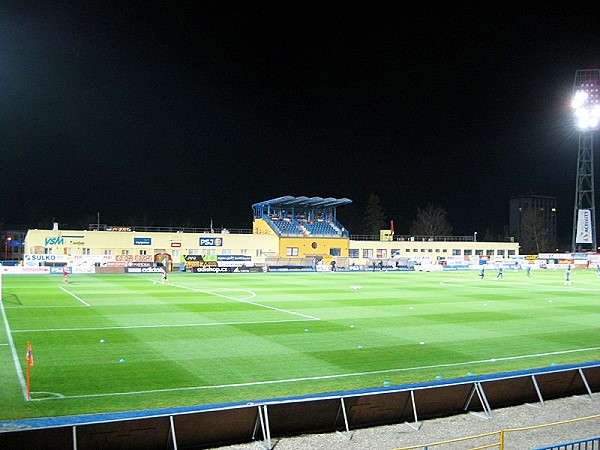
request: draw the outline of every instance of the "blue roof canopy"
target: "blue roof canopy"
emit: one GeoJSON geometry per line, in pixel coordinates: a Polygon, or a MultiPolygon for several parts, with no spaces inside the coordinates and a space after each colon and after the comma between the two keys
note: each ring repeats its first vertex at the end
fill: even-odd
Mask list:
{"type": "Polygon", "coordinates": [[[293,208],[304,207],[318,210],[346,205],[352,203],[352,200],[346,198],[338,199],[330,197],[326,198],[318,197],[311,197],[301,196],[297,197],[289,196],[284,196],[269,200],[267,200],[253,204],[253,208],[273,208],[282,209],[288,207],[293,208]]]}

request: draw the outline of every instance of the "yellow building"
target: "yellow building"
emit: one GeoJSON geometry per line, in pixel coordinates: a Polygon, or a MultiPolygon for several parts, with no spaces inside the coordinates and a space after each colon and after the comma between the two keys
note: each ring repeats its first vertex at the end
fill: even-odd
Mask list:
{"type": "Polygon", "coordinates": [[[517,257],[519,245],[513,242],[476,242],[474,236],[444,237],[394,236],[390,230],[382,230],[379,237],[364,237],[352,239],[348,232],[336,219],[336,207],[352,202],[347,199],[293,197],[287,196],[255,204],[252,230],[231,232],[225,229],[219,231],[136,227],[95,227],[91,230],[59,230],[57,226],[50,230],[33,229],[28,231],[24,243],[24,266],[55,265],[69,265],[74,271],[119,272],[147,269],[163,264],[174,270],[214,271],[251,270],[285,270],[294,269],[317,270],[330,267],[334,260],[338,269],[363,269],[371,267],[375,263],[391,269],[440,265],[473,265],[484,259],[491,262],[517,257]]]}

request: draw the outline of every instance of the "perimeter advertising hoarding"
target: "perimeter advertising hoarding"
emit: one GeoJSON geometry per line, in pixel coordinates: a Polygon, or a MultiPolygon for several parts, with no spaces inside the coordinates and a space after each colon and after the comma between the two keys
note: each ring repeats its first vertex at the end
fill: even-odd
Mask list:
{"type": "Polygon", "coordinates": [[[41,264],[50,263],[67,263],[67,255],[41,254],[25,254],[23,259],[24,265],[29,266],[37,266],[41,264]]]}
{"type": "Polygon", "coordinates": [[[50,267],[46,266],[27,267],[23,266],[0,266],[0,272],[3,274],[50,274],[50,267]]]}
{"type": "Polygon", "coordinates": [[[217,262],[213,260],[208,261],[204,259],[210,256],[194,255],[183,255],[183,261],[186,269],[193,269],[199,267],[217,267],[217,262]]]}
{"type": "Polygon", "coordinates": [[[253,266],[253,264],[250,256],[242,255],[217,255],[217,263],[218,267],[244,267],[253,266]]]}
{"type": "Polygon", "coordinates": [[[255,273],[263,272],[262,268],[251,266],[253,267],[196,267],[192,269],[192,273],[246,273],[250,272],[255,273]]]}
{"type": "Polygon", "coordinates": [[[153,255],[115,255],[114,260],[118,262],[133,262],[137,263],[144,262],[153,263],[153,255]]]}
{"type": "Polygon", "coordinates": [[[162,269],[158,267],[128,267],[125,269],[126,273],[162,273],[162,269]]]}
{"type": "Polygon", "coordinates": [[[217,267],[224,268],[222,267],[241,268],[254,266],[251,256],[243,255],[184,255],[182,258],[186,268],[192,269],[200,267],[217,267]]]}

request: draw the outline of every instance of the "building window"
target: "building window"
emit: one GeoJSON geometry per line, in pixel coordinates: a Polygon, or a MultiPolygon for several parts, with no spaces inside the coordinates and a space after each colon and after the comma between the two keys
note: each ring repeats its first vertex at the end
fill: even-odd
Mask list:
{"type": "Polygon", "coordinates": [[[147,255],[147,250],[143,249],[140,249],[139,251],[139,255],[147,255]]]}
{"type": "Polygon", "coordinates": [[[188,254],[191,255],[200,255],[200,250],[196,248],[190,248],[188,254]]]}
{"type": "Polygon", "coordinates": [[[464,251],[464,255],[467,256],[471,256],[472,254],[472,250],[470,249],[465,249],[464,251]]]}
{"type": "Polygon", "coordinates": [[[350,249],[349,252],[349,257],[352,258],[359,258],[359,253],[360,255],[359,249],[350,249]]]}
{"type": "Polygon", "coordinates": [[[505,255],[505,251],[503,250],[498,250],[497,253],[498,256],[503,256],[505,255]]]}
{"type": "Polygon", "coordinates": [[[109,256],[112,255],[112,249],[105,249],[104,254],[105,255],[109,256]]]}
{"type": "Polygon", "coordinates": [[[52,248],[44,248],[44,253],[47,254],[52,254],[52,248]]]}
{"type": "Polygon", "coordinates": [[[297,247],[287,247],[286,250],[286,256],[298,256],[299,252],[299,248],[297,247]]]}
{"type": "Polygon", "coordinates": [[[248,254],[248,250],[246,249],[241,249],[240,252],[241,255],[246,255],[248,254]]]}
{"type": "Polygon", "coordinates": [[[230,249],[223,249],[222,252],[223,255],[230,255],[232,254],[232,250],[230,249]]]}
{"type": "Polygon", "coordinates": [[[510,256],[514,256],[516,254],[515,250],[508,250],[508,255],[510,256]]]}
{"type": "Polygon", "coordinates": [[[178,260],[180,255],[179,252],[179,250],[172,250],[172,255],[171,255],[173,260],[178,260]]]}
{"type": "Polygon", "coordinates": [[[336,257],[341,255],[341,248],[330,248],[330,256],[336,256],[336,257]]]}
{"type": "Polygon", "coordinates": [[[129,250],[124,249],[124,250],[121,251],[121,254],[124,255],[129,255],[129,250]]]}
{"type": "Polygon", "coordinates": [[[89,248],[83,248],[82,250],[82,254],[85,255],[91,255],[91,249],[89,248]]]}
{"type": "Polygon", "coordinates": [[[363,258],[365,258],[369,259],[373,258],[373,249],[363,249],[363,258]]]}
{"type": "Polygon", "coordinates": [[[376,254],[377,254],[377,258],[387,258],[387,249],[377,249],[376,254]]]}
{"type": "Polygon", "coordinates": [[[483,254],[483,250],[481,249],[476,249],[475,251],[475,255],[480,256],[484,255],[483,254]]]}
{"type": "Polygon", "coordinates": [[[455,256],[460,256],[462,254],[460,249],[453,249],[452,251],[452,255],[455,256]]]}
{"type": "Polygon", "coordinates": [[[493,249],[490,249],[486,250],[486,256],[494,256],[494,251],[493,249]]]}

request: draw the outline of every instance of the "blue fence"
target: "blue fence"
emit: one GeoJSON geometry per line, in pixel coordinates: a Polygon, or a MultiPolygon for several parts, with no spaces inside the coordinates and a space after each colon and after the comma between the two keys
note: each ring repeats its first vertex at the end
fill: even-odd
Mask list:
{"type": "Polygon", "coordinates": [[[598,437],[592,438],[554,445],[545,447],[540,447],[531,450],[596,450],[600,449],[600,436],[598,437]]]}

